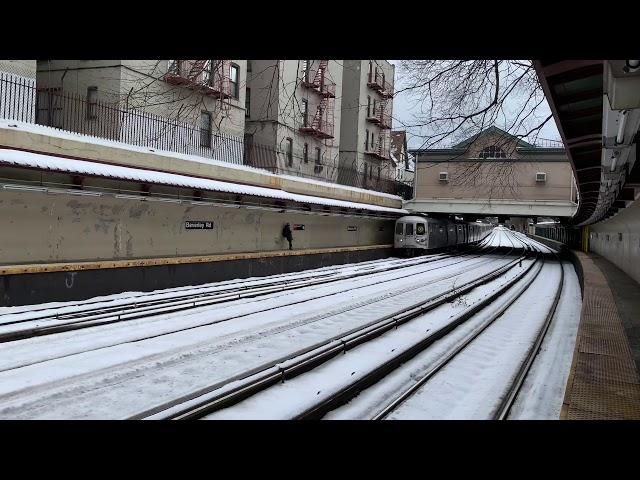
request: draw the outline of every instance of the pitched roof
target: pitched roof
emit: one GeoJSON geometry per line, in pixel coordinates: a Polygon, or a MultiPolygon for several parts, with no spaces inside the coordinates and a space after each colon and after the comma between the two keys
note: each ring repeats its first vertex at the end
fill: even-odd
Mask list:
{"type": "Polygon", "coordinates": [[[470,144],[474,142],[479,137],[491,134],[496,133],[500,135],[513,140],[517,143],[517,147],[533,148],[533,145],[503,130],[495,126],[490,126],[477,134],[451,147],[453,149],[465,148],[470,144]]]}

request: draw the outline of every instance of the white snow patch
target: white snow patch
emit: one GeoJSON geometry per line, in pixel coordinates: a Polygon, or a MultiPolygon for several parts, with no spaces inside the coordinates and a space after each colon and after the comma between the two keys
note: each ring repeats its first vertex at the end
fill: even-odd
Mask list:
{"type": "Polygon", "coordinates": [[[52,127],[11,120],[0,119],[0,128],[18,129],[33,133],[46,135],[57,138],[79,141],[90,144],[99,145],[143,153],[152,153],[156,155],[180,159],[198,163],[203,163],[231,169],[257,173],[270,177],[287,179],[293,181],[331,187],[337,189],[348,191],[353,191],[386,198],[401,200],[401,198],[395,195],[379,192],[312,179],[290,175],[280,174],[273,174],[261,169],[245,165],[240,165],[221,160],[198,156],[137,146],[112,140],[94,137],[78,133],[65,131],[52,127]]]}
{"type": "Polygon", "coordinates": [[[0,149],[0,162],[11,165],[41,169],[132,180],[138,182],[171,185],[201,190],[216,191],[243,195],[247,195],[321,205],[401,214],[408,213],[406,210],[312,196],[296,194],[274,189],[252,186],[175,174],[134,168],[111,165],[83,160],[78,160],[7,149],[0,149]]]}

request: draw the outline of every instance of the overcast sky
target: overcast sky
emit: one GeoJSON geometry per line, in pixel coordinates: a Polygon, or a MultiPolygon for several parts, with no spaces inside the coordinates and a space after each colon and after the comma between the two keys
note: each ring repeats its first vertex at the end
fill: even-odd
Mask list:
{"type": "MultiPolygon", "coordinates": [[[[405,91],[394,97],[393,102],[393,129],[401,130],[405,128],[402,123],[409,125],[415,123],[414,115],[420,112],[420,105],[416,105],[414,100],[412,100],[409,92],[405,91]]],[[[556,140],[560,140],[560,136],[554,121],[556,120],[552,119],[540,130],[539,138],[556,140]]],[[[421,148],[423,140],[415,136],[417,129],[406,128],[407,132],[409,148],[421,148]]],[[[539,108],[540,114],[543,119],[551,113],[546,101],[539,108]]],[[[397,65],[395,82],[398,83],[399,65],[400,60],[389,60],[390,63],[397,65]]],[[[495,125],[502,128],[505,125],[495,125]]]]}

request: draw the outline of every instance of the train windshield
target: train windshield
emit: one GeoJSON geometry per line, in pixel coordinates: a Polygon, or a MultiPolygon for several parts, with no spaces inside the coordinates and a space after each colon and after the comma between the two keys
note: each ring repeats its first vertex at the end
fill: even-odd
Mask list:
{"type": "Polygon", "coordinates": [[[413,224],[408,223],[406,226],[405,235],[413,235],[413,224]]]}
{"type": "Polygon", "coordinates": [[[402,235],[403,233],[403,223],[397,223],[395,233],[398,235],[402,235]]]}
{"type": "Polygon", "coordinates": [[[425,224],[423,223],[418,223],[416,226],[416,234],[419,235],[424,235],[425,233],[425,224]]]}

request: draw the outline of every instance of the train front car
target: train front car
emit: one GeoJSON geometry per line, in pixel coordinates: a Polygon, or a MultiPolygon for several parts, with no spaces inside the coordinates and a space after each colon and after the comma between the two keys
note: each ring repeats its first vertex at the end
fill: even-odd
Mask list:
{"type": "Polygon", "coordinates": [[[396,220],[394,240],[394,246],[396,253],[411,256],[418,254],[429,248],[429,244],[427,232],[427,219],[419,216],[404,216],[396,220]]]}

